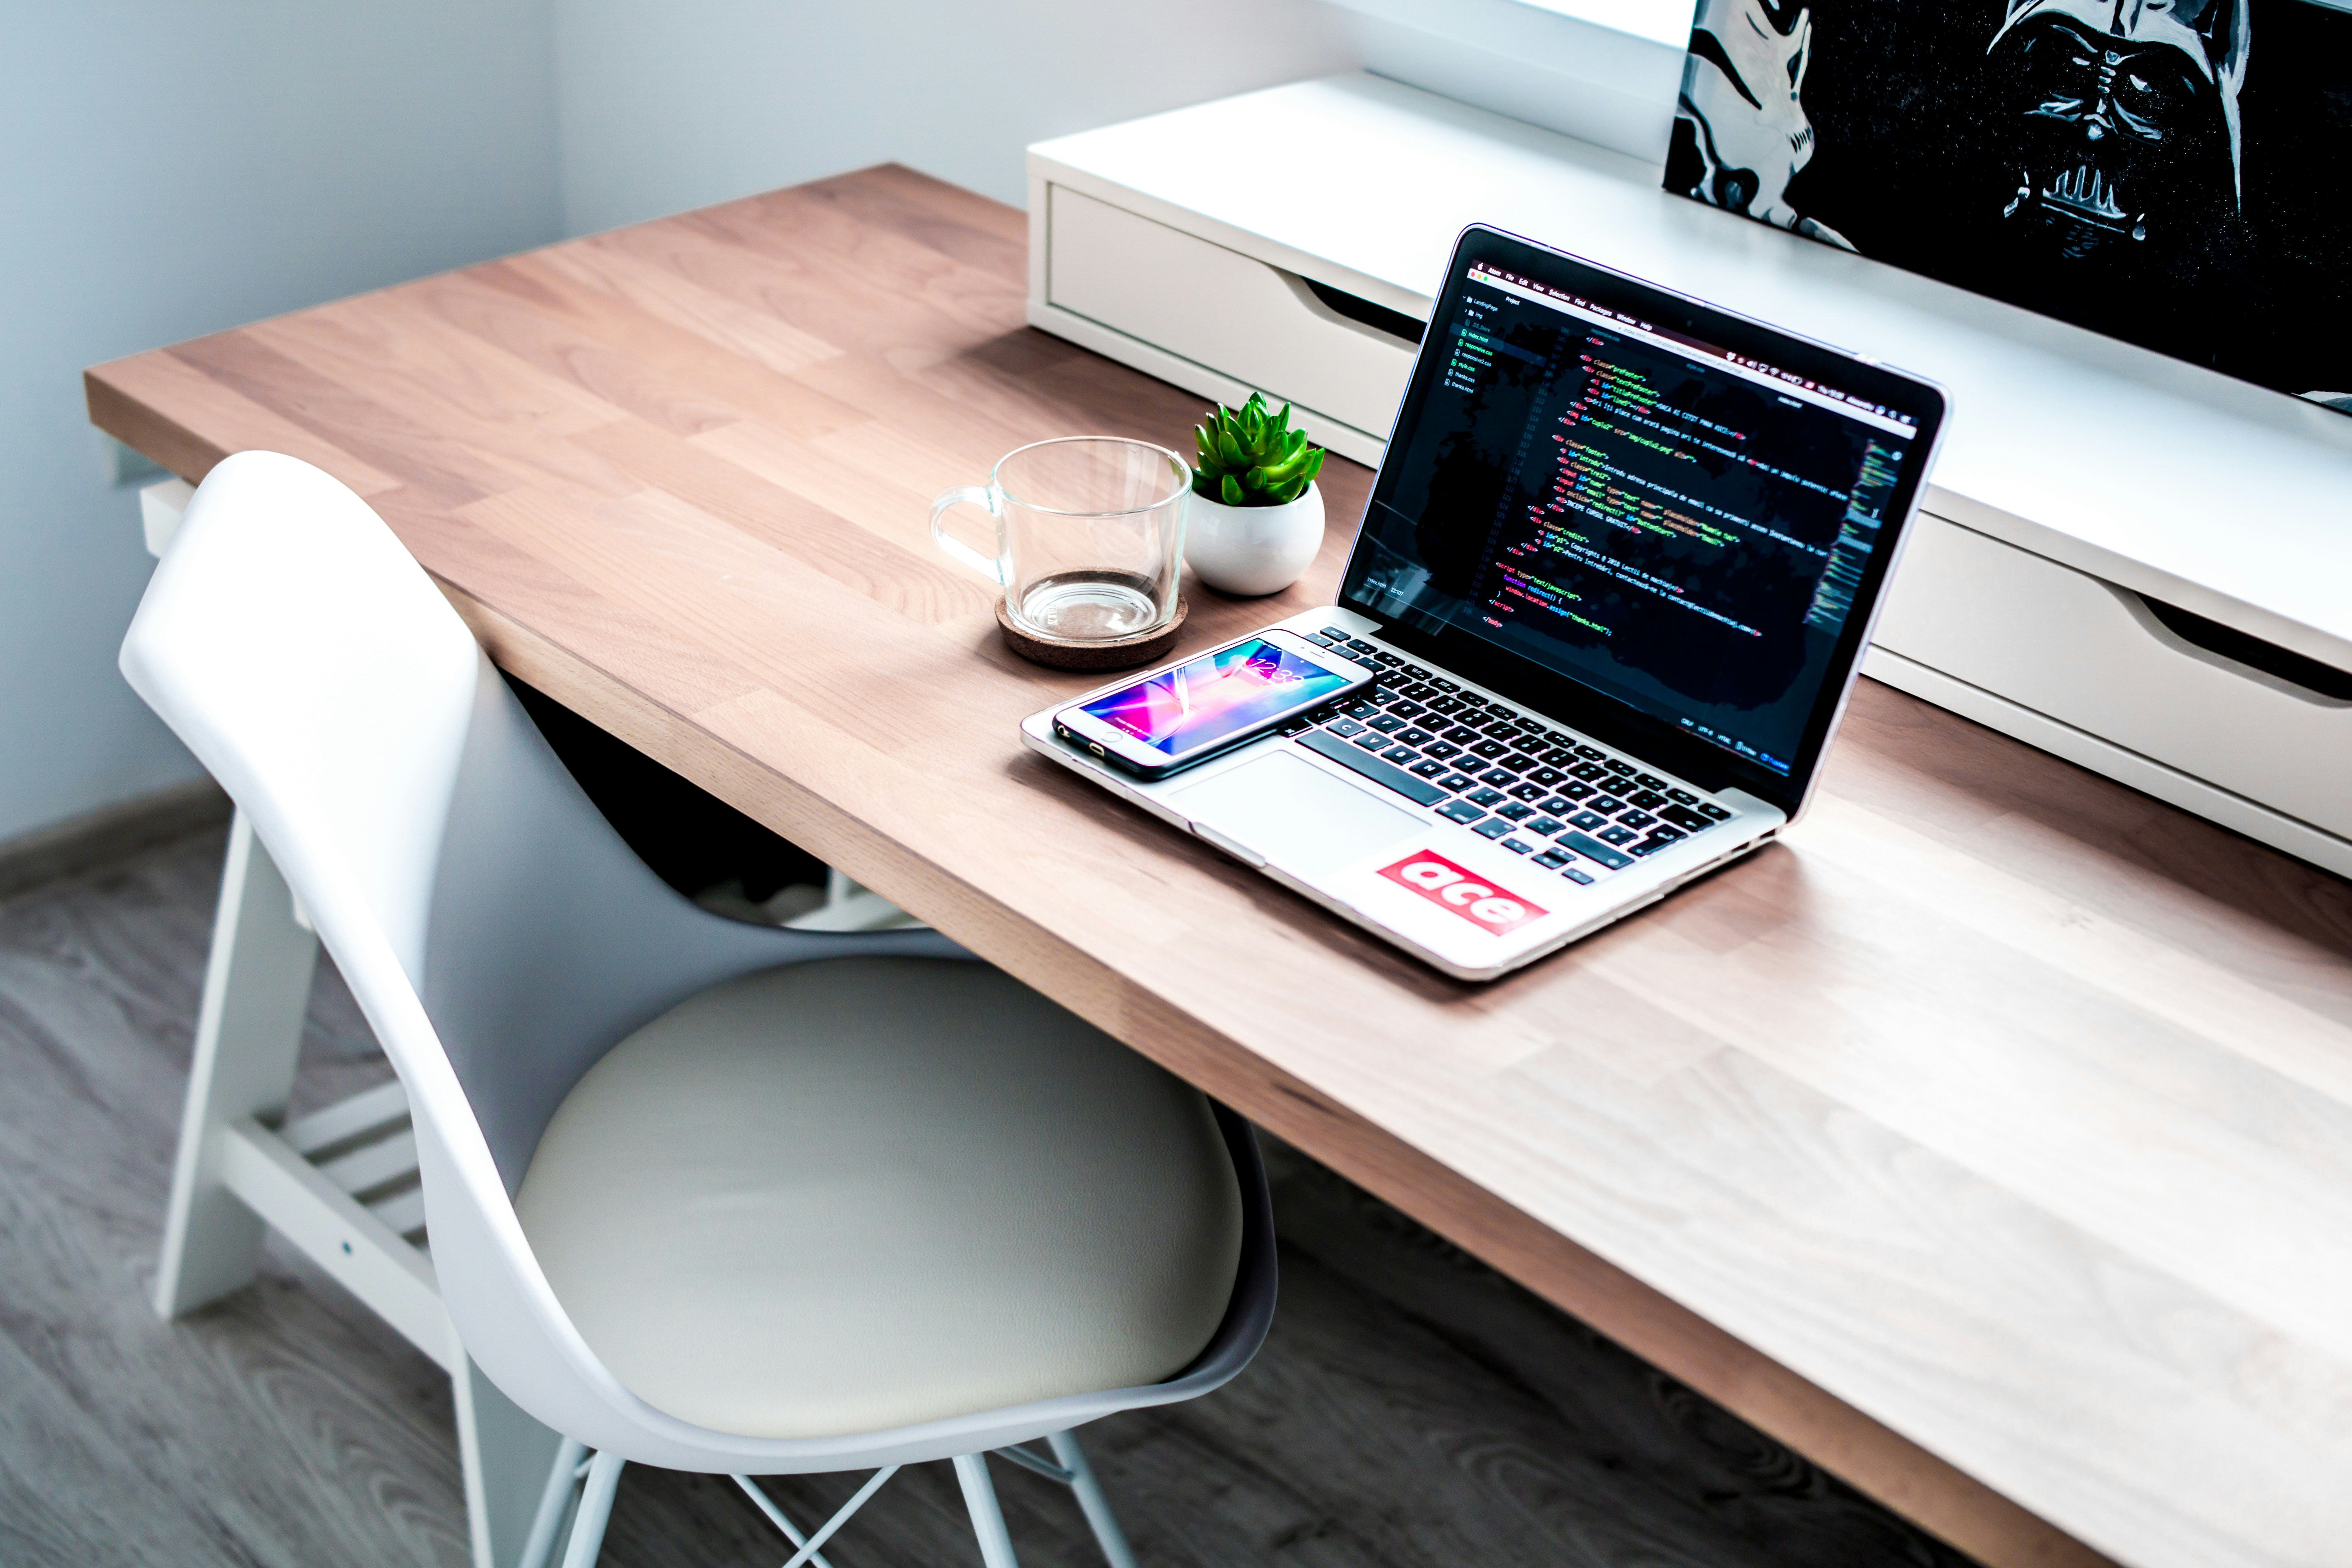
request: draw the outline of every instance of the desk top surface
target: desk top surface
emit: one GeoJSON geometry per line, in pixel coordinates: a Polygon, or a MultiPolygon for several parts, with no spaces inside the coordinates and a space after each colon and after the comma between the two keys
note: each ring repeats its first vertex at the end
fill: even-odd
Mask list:
{"type": "MultiPolygon", "coordinates": [[[[89,374],[93,419],[192,480],[230,450],[267,447],[314,461],[365,495],[437,577],[501,662],[1958,1544],[1998,1564],[2090,1560],[2081,1542],[2145,1565],[2340,1562],[2352,1510],[2352,887],[1948,714],[1864,681],[1811,815],[1785,842],[1530,970],[1483,988],[1450,982],[1022,750],[1016,720],[1086,683],[1020,663],[1000,647],[987,585],[929,545],[927,500],[1026,440],[1096,428],[1181,444],[1200,401],[1024,326],[1022,215],[901,170],[883,168],[571,243],[119,361],[89,374]]],[[[1268,601],[1235,602],[1192,584],[1188,648],[1329,599],[1370,475],[1335,461],[1324,478],[1337,527],[1304,584],[1268,601]]]]}

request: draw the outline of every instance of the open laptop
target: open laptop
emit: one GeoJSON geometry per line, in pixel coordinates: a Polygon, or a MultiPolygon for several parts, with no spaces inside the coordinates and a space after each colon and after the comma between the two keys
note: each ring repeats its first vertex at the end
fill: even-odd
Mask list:
{"type": "Polygon", "coordinates": [[[1939,437],[1946,397],[1930,383],[1480,225],[1459,237],[1334,606],[1273,623],[1384,673],[1376,691],[1155,783],[1123,773],[1055,733],[1063,702],[1024,721],[1025,743],[1458,978],[1490,979],[1575,940],[1768,841],[1801,814],[1849,692],[1939,437]]]}

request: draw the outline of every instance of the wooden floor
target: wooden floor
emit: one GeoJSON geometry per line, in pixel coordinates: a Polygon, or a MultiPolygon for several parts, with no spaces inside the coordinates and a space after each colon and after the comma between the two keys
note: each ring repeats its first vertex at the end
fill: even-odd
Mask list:
{"type": "MultiPolygon", "coordinates": [[[[215,831],[0,902],[0,1563],[15,1568],[460,1564],[467,1558],[447,1384],[436,1368],[299,1260],[275,1251],[260,1286],[172,1326],[156,1322],[146,1303],[222,849],[215,831]]],[[[1961,1565],[1963,1559],[1316,1165],[1275,1150],[1284,1278],[1276,1330],[1254,1368],[1223,1393],[1166,1411],[1133,1413],[1087,1429],[1092,1453],[1144,1563],[1155,1564],[1417,1565],[1961,1565]]],[[[615,1506],[604,1564],[772,1564],[788,1554],[745,1501],[709,1480],[632,1468],[615,1506]]],[[[840,1568],[978,1563],[950,1473],[932,1465],[903,1474],[829,1551],[840,1568]]],[[[363,1025],[330,973],[314,1002],[299,1098],[322,1103],[384,1075],[363,1025]]],[[[997,1481],[1027,1568],[1097,1563],[1065,1492],[1002,1466],[997,1481]]],[[[777,1488],[786,1509],[812,1517],[854,1488],[856,1478],[818,1478],[777,1488]]]]}

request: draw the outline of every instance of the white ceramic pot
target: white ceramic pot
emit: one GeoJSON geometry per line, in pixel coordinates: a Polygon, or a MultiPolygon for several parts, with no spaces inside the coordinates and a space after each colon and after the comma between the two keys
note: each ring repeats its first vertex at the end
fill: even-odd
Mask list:
{"type": "Polygon", "coordinates": [[[1213,588],[1238,596],[1258,596],[1279,592],[1298,579],[1318,553],[1325,531],[1324,503],[1318,486],[1312,483],[1297,499],[1279,506],[1232,507],[1193,493],[1187,500],[1185,558],[1200,579],[1213,588]]]}

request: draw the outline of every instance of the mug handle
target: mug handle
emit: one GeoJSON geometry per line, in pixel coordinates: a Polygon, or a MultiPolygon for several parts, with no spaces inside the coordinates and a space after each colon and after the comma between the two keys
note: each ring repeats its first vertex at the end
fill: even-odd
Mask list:
{"type": "Polygon", "coordinates": [[[944,552],[1003,586],[1003,580],[1001,561],[1003,547],[1003,524],[992,488],[981,486],[957,486],[941,492],[931,504],[930,531],[934,542],[944,552]],[[941,526],[943,515],[955,505],[967,502],[988,511],[995,524],[998,559],[988,558],[947,533],[941,526]]]}

